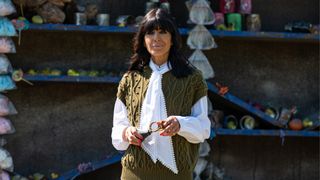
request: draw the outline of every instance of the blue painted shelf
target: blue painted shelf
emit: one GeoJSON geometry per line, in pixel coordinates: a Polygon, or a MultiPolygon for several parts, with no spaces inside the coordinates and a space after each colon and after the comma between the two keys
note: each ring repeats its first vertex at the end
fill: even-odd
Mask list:
{"type": "MultiPolygon", "coordinates": [[[[320,137],[320,132],[318,131],[305,131],[279,130],[247,130],[237,129],[235,130],[227,129],[220,128],[215,130],[211,129],[218,135],[222,135],[222,136],[226,135],[249,136],[278,136],[282,138],[287,137],[293,136],[298,137],[320,137]]],[[[120,162],[122,155],[123,154],[118,154],[108,158],[91,163],[93,168],[90,172],[109,165],[120,162]]],[[[71,170],[60,175],[57,179],[58,180],[69,180],[74,178],[80,175],[80,174],[77,168],[71,170]]]]}
{"type": "Polygon", "coordinates": [[[113,77],[109,76],[99,77],[81,76],[71,76],[63,75],[59,76],[41,75],[24,75],[25,80],[34,81],[53,82],[67,82],[86,83],[117,83],[119,82],[121,78],[119,77],[113,77]]]}
{"type": "Polygon", "coordinates": [[[214,131],[218,135],[232,135],[251,136],[275,136],[284,137],[288,136],[305,137],[320,137],[320,132],[318,131],[308,131],[300,130],[302,131],[284,130],[261,130],[255,129],[251,130],[237,129],[234,130],[230,129],[226,129],[220,128],[214,131]]]}
{"type": "Polygon", "coordinates": [[[114,33],[133,33],[137,31],[137,28],[135,27],[126,27],[110,26],[106,26],[86,25],[80,25],[82,26],[71,24],[30,24],[29,29],[27,30],[32,30],[51,31],[74,31],[91,32],[95,32],[114,33]]]}
{"type": "MultiPolygon", "coordinates": [[[[258,32],[236,31],[221,31],[209,29],[210,33],[215,37],[219,37],[221,38],[226,37],[237,38],[235,37],[244,38],[262,39],[285,40],[296,40],[308,42],[319,42],[320,38],[320,35],[313,34],[307,33],[301,33],[279,32],[258,32]]],[[[133,33],[137,31],[137,27],[127,27],[109,26],[105,26],[83,25],[79,26],[72,24],[40,24],[42,25],[34,24],[30,24],[29,30],[55,31],[73,31],[92,32],[115,33],[133,33]]],[[[187,28],[179,28],[180,33],[183,35],[187,35],[191,29],[187,28]]]]}
{"type": "MultiPolygon", "coordinates": [[[[318,131],[303,131],[281,130],[242,130],[238,129],[234,130],[228,129],[218,128],[220,129],[214,130],[217,135],[225,135],[256,136],[272,136],[287,137],[291,136],[310,137],[320,137],[320,132],[318,131]]],[[[91,163],[93,168],[90,172],[109,165],[120,162],[122,155],[123,154],[118,154],[108,158],[91,163]]],[[[77,168],[71,170],[60,175],[57,179],[58,180],[69,180],[74,178],[80,175],[80,173],[77,168]]]]}
{"type": "MultiPolygon", "coordinates": [[[[120,82],[121,77],[112,77],[108,76],[100,77],[78,76],[68,76],[64,75],[60,76],[35,75],[25,75],[24,78],[30,81],[47,82],[62,82],[85,83],[112,83],[116,84],[120,82]]],[[[245,135],[250,136],[248,135],[257,136],[278,136],[281,131],[287,136],[297,136],[316,137],[320,137],[319,131],[301,131],[279,130],[235,130],[223,129],[219,129],[215,133],[219,135],[245,135]]],[[[255,108],[249,104],[242,100],[236,97],[229,93],[228,93],[223,96],[219,96],[229,102],[260,118],[264,121],[274,125],[279,126],[276,121],[267,115],[263,112],[255,108]]],[[[207,81],[209,92],[211,92],[218,95],[218,89],[211,83],[207,81]]]]}
{"type": "MultiPolygon", "coordinates": [[[[275,126],[279,127],[281,126],[280,123],[279,123],[269,116],[263,112],[247,103],[244,101],[236,97],[229,93],[227,93],[223,96],[219,96],[222,98],[230,102],[247,111],[255,115],[265,121],[275,126]]],[[[212,84],[213,83],[207,82],[207,84],[209,91],[214,93],[217,94],[218,94],[219,90],[212,84]]]]}
{"type": "MultiPolygon", "coordinates": [[[[91,165],[92,163],[93,170],[92,171],[96,170],[105,166],[107,166],[116,163],[120,162],[122,155],[123,154],[118,154],[108,158],[104,159],[100,161],[92,162],[91,165]]],[[[56,180],[71,180],[79,175],[81,175],[80,174],[77,168],[76,168],[60,175],[56,180]]]]}

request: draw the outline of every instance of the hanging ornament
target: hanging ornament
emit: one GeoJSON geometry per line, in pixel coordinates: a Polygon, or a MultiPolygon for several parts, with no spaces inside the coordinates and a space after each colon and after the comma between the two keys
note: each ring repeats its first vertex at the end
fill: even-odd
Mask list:
{"type": "Polygon", "coordinates": [[[16,36],[17,34],[13,24],[5,17],[0,17],[0,36],[16,36]]]}
{"type": "Polygon", "coordinates": [[[13,161],[11,156],[9,152],[3,148],[0,148],[0,169],[4,169],[12,172],[13,170],[13,161]]]}
{"type": "Polygon", "coordinates": [[[207,25],[213,24],[215,20],[214,14],[206,0],[199,0],[193,4],[191,8],[189,16],[191,21],[196,24],[207,25]]]}
{"type": "Polygon", "coordinates": [[[11,78],[11,76],[7,75],[0,75],[0,91],[11,90],[16,89],[16,86],[14,82],[11,78]]]}
{"type": "Polygon", "coordinates": [[[5,117],[0,117],[0,135],[9,134],[11,134],[15,132],[15,129],[9,119],[3,118],[5,117]]]}
{"type": "Polygon", "coordinates": [[[0,3],[0,16],[7,16],[16,12],[15,8],[12,3],[11,0],[1,0],[0,3]]]}
{"type": "Polygon", "coordinates": [[[201,52],[203,51],[196,49],[189,59],[190,62],[197,68],[201,71],[204,78],[205,79],[213,78],[215,75],[214,71],[208,60],[204,54],[201,52]]]}
{"type": "Polygon", "coordinates": [[[0,179],[3,180],[10,180],[11,179],[9,173],[1,169],[0,170],[0,179]]]}
{"type": "Polygon", "coordinates": [[[206,0],[190,0],[185,3],[190,11],[189,17],[191,22],[198,24],[190,32],[187,41],[187,45],[192,49],[196,49],[189,59],[190,62],[201,71],[204,79],[213,78],[214,76],[214,72],[212,67],[205,55],[200,50],[206,50],[218,47],[217,46],[211,34],[204,26],[205,25],[213,24],[215,22],[215,18],[214,14],[206,0]]]}
{"type": "Polygon", "coordinates": [[[0,54],[0,74],[7,74],[12,72],[13,70],[10,62],[7,57],[3,54],[0,54]]]}
{"type": "Polygon", "coordinates": [[[16,51],[16,49],[14,43],[11,38],[7,37],[0,37],[0,53],[15,53],[16,51]]]}
{"type": "Polygon", "coordinates": [[[13,104],[9,99],[9,98],[1,94],[0,95],[0,116],[4,116],[17,114],[17,111],[13,104]]]}
{"type": "Polygon", "coordinates": [[[187,41],[188,46],[192,49],[202,49],[206,50],[214,48],[218,47],[217,46],[217,45],[214,40],[214,39],[208,30],[202,25],[198,25],[192,29],[189,34],[187,41]]]}

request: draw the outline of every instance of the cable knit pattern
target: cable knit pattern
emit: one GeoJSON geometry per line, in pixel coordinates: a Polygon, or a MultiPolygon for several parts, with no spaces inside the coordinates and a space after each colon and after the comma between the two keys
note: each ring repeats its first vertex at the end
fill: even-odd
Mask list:
{"type": "MultiPolygon", "coordinates": [[[[158,161],[155,165],[149,156],[141,147],[130,145],[127,150],[121,161],[124,169],[122,174],[123,178],[134,179],[138,179],[132,176],[145,177],[145,179],[158,179],[153,176],[149,176],[146,171],[164,175],[166,180],[175,179],[192,179],[192,172],[197,162],[199,144],[191,144],[183,137],[177,135],[172,137],[174,152],[179,174],[174,174],[159,162],[158,161]],[[139,176],[140,172],[143,176],[139,176]]],[[[187,77],[178,79],[172,75],[170,71],[163,74],[162,83],[162,89],[165,97],[167,112],[168,116],[173,115],[190,116],[192,106],[202,97],[207,95],[207,87],[205,82],[203,79],[200,71],[195,70],[193,74],[187,77]]],[[[132,126],[139,127],[140,113],[143,100],[147,90],[152,71],[149,66],[145,66],[143,73],[137,71],[127,72],[123,77],[119,84],[117,97],[127,106],[128,118],[132,126]]]]}

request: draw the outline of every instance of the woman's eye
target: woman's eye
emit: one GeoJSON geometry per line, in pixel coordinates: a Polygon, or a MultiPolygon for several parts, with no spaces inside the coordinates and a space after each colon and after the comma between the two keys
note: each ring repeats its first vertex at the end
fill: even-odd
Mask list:
{"type": "Polygon", "coordinates": [[[145,34],[151,35],[154,34],[154,31],[150,31],[145,34]]]}

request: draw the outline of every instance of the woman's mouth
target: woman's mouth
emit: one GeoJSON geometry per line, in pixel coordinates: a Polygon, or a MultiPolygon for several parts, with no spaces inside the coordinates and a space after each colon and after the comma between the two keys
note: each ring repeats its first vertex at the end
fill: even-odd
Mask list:
{"type": "Polygon", "coordinates": [[[152,45],[152,48],[159,49],[157,48],[162,48],[162,46],[160,45],[152,45]]]}

